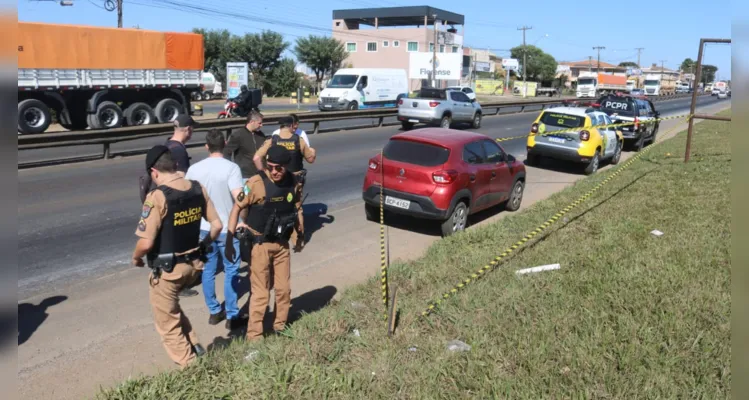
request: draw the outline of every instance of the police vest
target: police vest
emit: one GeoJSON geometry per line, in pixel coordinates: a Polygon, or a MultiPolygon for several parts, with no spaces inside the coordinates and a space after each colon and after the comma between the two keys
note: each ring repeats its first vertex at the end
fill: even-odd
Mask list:
{"type": "Polygon", "coordinates": [[[199,241],[201,220],[206,212],[206,204],[201,185],[196,181],[189,181],[193,184],[190,189],[186,191],[179,190],[163,185],[155,188],[162,191],[166,199],[166,214],[161,224],[161,228],[158,234],[153,247],[149,254],[154,257],[159,254],[182,253],[199,246],[199,241]]]}
{"type": "Polygon", "coordinates": [[[253,204],[250,209],[247,219],[248,225],[267,239],[272,240],[277,232],[279,224],[284,221],[295,221],[297,211],[295,205],[297,200],[295,190],[297,180],[295,176],[288,172],[283,180],[277,184],[270,179],[265,173],[259,172],[265,188],[265,202],[258,204],[253,204]],[[266,234],[270,232],[270,238],[266,234]]]}
{"type": "Polygon", "coordinates": [[[284,139],[280,137],[280,135],[272,135],[272,145],[281,145],[291,152],[291,162],[287,165],[287,169],[291,172],[297,172],[303,169],[303,156],[300,143],[300,136],[292,132],[292,137],[288,139],[284,139]]]}

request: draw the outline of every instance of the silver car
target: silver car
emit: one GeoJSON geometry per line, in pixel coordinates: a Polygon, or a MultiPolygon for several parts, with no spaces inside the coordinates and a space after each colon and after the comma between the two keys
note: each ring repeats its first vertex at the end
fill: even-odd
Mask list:
{"type": "Polygon", "coordinates": [[[411,129],[416,124],[422,123],[432,125],[438,125],[443,128],[449,128],[456,123],[469,123],[475,129],[481,128],[482,110],[480,105],[476,99],[471,99],[464,93],[458,90],[425,88],[421,90],[415,98],[401,98],[398,103],[398,119],[405,130],[411,129]]]}

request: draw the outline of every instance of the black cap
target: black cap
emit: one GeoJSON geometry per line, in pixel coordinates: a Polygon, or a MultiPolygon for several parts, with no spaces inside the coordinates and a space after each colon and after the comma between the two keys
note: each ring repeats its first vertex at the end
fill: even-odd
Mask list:
{"type": "Polygon", "coordinates": [[[179,114],[177,118],[174,121],[174,126],[180,128],[184,128],[189,126],[196,127],[198,126],[198,123],[195,121],[193,119],[190,115],[186,114],[179,114]]]}
{"type": "Polygon", "coordinates": [[[165,153],[170,151],[168,147],[164,145],[156,145],[147,152],[145,161],[146,167],[146,171],[149,172],[158,159],[165,153]]]}
{"type": "Polygon", "coordinates": [[[289,164],[291,161],[291,154],[289,150],[282,146],[278,145],[272,145],[267,152],[267,161],[274,163],[274,164],[285,165],[289,164]]]}

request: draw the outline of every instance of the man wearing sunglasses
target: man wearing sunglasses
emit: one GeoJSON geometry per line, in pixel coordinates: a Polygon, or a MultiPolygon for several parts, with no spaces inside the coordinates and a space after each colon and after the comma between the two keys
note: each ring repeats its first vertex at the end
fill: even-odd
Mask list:
{"type": "MultiPolygon", "coordinates": [[[[290,242],[294,244],[295,252],[302,251],[304,235],[300,176],[290,173],[288,166],[292,160],[292,155],[284,146],[274,145],[268,148],[266,156],[267,168],[250,178],[238,195],[228,220],[227,242],[235,233],[238,226],[249,230],[252,243],[250,267],[250,282],[251,286],[250,311],[247,334],[247,340],[253,340],[261,338],[263,334],[263,319],[269,300],[272,281],[275,289],[275,320],[273,326],[275,333],[285,329],[290,307],[291,294],[290,285],[290,242]],[[248,208],[247,224],[237,222],[241,211],[248,208]]],[[[233,246],[226,246],[225,255],[228,260],[234,260],[236,256],[233,246]]]]}

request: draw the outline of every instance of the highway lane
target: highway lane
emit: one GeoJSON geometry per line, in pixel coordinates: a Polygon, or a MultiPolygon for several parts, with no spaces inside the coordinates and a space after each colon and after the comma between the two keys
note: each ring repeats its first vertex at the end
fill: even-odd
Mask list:
{"type": "MultiPolygon", "coordinates": [[[[143,155],[104,161],[98,161],[19,171],[19,299],[127,268],[131,251],[135,241],[134,232],[141,206],[137,194],[137,180],[143,169],[143,155]]],[[[390,136],[399,132],[399,126],[346,131],[332,132],[311,137],[312,144],[318,151],[318,163],[309,166],[306,212],[339,209],[359,202],[361,185],[368,158],[376,154],[390,136]]],[[[526,133],[537,112],[486,118],[480,131],[495,138],[514,136],[526,133]]],[[[658,103],[658,108],[665,116],[688,113],[689,99],[658,103]]],[[[525,157],[525,140],[514,140],[503,144],[508,151],[521,159],[525,157]]],[[[194,163],[204,158],[206,154],[202,148],[190,149],[194,163]]],[[[702,97],[699,105],[714,104],[718,100],[712,97],[702,97]]]]}

